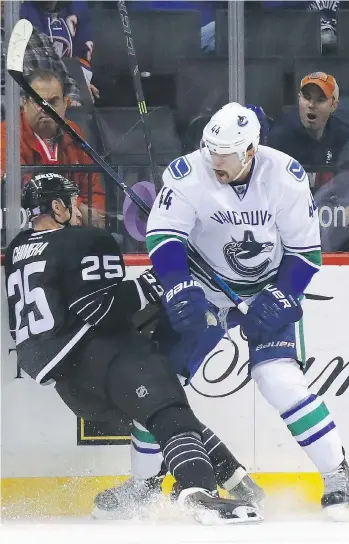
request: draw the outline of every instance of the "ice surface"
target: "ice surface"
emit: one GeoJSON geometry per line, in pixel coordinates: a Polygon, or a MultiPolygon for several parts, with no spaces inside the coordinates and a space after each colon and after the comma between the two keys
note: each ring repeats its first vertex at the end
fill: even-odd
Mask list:
{"type": "Polygon", "coordinates": [[[310,544],[349,544],[349,523],[335,523],[326,520],[320,521],[303,521],[265,522],[261,524],[239,526],[233,525],[221,527],[205,527],[193,523],[189,523],[143,522],[137,523],[124,521],[100,522],[89,520],[75,520],[65,520],[61,522],[53,520],[49,522],[39,524],[34,522],[26,524],[12,523],[5,523],[0,528],[0,540],[2,544],[77,544],[109,544],[113,543],[128,544],[169,544],[173,543],[180,544],[219,544],[223,543],[242,544],[310,544]]]}
{"type": "Polygon", "coordinates": [[[178,507],[165,499],[161,499],[148,509],[146,519],[140,517],[127,521],[97,521],[89,517],[83,518],[71,517],[19,520],[2,520],[0,527],[0,544],[183,544],[220,544],[224,543],[239,544],[349,544],[349,522],[337,523],[330,520],[319,505],[306,503],[290,492],[277,494],[267,498],[265,502],[265,522],[246,525],[213,526],[203,526],[195,522],[188,513],[179,512],[178,507]]]}

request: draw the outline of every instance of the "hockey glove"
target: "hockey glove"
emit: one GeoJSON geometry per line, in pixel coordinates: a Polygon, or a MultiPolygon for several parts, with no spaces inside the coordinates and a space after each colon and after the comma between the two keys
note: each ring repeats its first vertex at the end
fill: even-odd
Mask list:
{"type": "Polygon", "coordinates": [[[275,284],[271,284],[263,289],[252,302],[246,315],[241,316],[240,320],[242,328],[248,339],[257,342],[257,341],[266,342],[270,340],[275,332],[287,325],[296,322],[300,320],[303,314],[302,308],[298,300],[291,295],[280,290],[275,284]]]}
{"type": "Polygon", "coordinates": [[[162,296],[164,293],[164,289],[161,284],[157,277],[153,268],[147,270],[137,278],[139,284],[147,301],[154,304],[162,305],[162,296]]]}
{"type": "Polygon", "coordinates": [[[170,289],[164,293],[163,300],[171,325],[175,331],[180,333],[192,331],[194,333],[199,333],[206,328],[207,324],[206,312],[209,305],[203,290],[198,282],[188,275],[182,281],[177,283],[170,289]]]}

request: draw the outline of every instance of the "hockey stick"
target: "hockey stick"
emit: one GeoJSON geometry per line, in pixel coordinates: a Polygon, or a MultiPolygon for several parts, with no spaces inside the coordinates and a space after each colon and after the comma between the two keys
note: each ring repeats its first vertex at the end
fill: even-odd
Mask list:
{"type": "Polygon", "coordinates": [[[130,21],[127,9],[124,1],[118,1],[118,9],[125,37],[127,53],[128,55],[130,71],[132,76],[133,85],[136,97],[141,120],[143,128],[144,138],[148,153],[151,171],[154,184],[158,181],[161,182],[154,155],[150,130],[147,121],[148,111],[144,96],[141,78],[139,70],[135,47],[132,35],[130,21]]]}
{"type": "MultiPolygon", "coordinates": [[[[9,43],[7,57],[7,70],[11,76],[20,86],[36,103],[44,112],[52,118],[63,131],[70,135],[73,141],[97,164],[107,173],[131,200],[148,216],[151,209],[148,204],[141,199],[121,178],[107,162],[53,109],[51,105],[47,102],[28,84],[23,75],[23,68],[24,54],[33,29],[32,23],[22,18],[15,26],[12,32],[9,43]]],[[[188,247],[188,259],[191,269],[195,271],[199,270],[207,279],[227,296],[238,308],[242,313],[246,314],[248,310],[248,306],[229,286],[218,274],[216,274],[195,249],[188,247]]]]}

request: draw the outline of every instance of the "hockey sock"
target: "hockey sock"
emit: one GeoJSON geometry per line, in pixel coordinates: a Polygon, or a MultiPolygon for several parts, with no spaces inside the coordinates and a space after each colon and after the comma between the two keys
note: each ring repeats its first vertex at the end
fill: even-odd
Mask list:
{"type": "Polygon", "coordinates": [[[325,472],[329,472],[339,466],[343,459],[343,452],[340,437],[334,422],[325,403],[317,395],[312,394],[294,407],[282,414],[281,415],[291,433],[310,458],[321,473],[325,472]]]}
{"type": "Polygon", "coordinates": [[[217,485],[212,465],[208,455],[203,444],[200,432],[201,432],[202,425],[194,415],[189,406],[181,405],[173,405],[164,408],[152,416],[146,423],[147,427],[152,433],[161,446],[164,458],[164,462],[168,471],[174,476],[179,484],[183,488],[196,487],[211,490],[216,490],[217,485]]]}
{"type": "Polygon", "coordinates": [[[245,474],[245,470],[231,452],[212,430],[202,424],[202,429],[201,434],[203,443],[213,466],[218,485],[229,490],[239,482],[231,481],[233,475],[237,469],[241,467],[243,470],[243,475],[245,474]]]}
{"type": "Polygon", "coordinates": [[[145,479],[155,476],[160,472],[163,459],[161,448],[151,433],[144,427],[141,424],[134,420],[131,430],[131,473],[138,478],[145,479]]]}
{"type": "Polygon", "coordinates": [[[163,449],[164,461],[168,471],[174,476],[181,487],[186,488],[196,487],[211,490],[216,490],[217,485],[212,465],[201,439],[200,435],[194,432],[186,432],[174,436],[170,438],[163,449]]]}
{"type": "MultiPolygon", "coordinates": [[[[131,429],[131,473],[138,478],[145,479],[158,475],[161,469],[163,458],[160,446],[156,443],[155,439],[151,433],[137,421],[133,421],[133,425],[131,429]]],[[[202,429],[201,434],[203,443],[213,466],[218,485],[229,490],[239,482],[245,473],[245,469],[222,442],[212,430],[202,424],[202,429]],[[232,477],[238,468],[242,468],[241,475],[239,472],[239,481],[232,477]]]]}
{"type": "Polygon", "coordinates": [[[309,394],[308,383],[297,362],[293,359],[273,359],[254,366],[251,370],[251,374],[264,398],[278,411],[291,433],[316,466],[320,472],[329,472],[339,466],[343,459],[342,447],[340,437],[332,418],[325,404],[320,397],[313,394],[309,394]]]}

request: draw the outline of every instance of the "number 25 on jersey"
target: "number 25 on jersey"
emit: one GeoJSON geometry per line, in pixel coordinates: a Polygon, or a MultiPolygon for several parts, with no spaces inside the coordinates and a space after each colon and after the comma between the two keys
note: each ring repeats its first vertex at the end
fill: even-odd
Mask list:
{"type": "Polygon", "coordinates": [[[82,259],[81,264],[86,266],[82,270],[82,279],[86,281],[93,280],[102,280],[102,274],[105,279],[122,278],[124,274],[123,268],[120,261],[120,257],[115,255],[103,255],[103,257],[95,255],[87,256],[82,259]]]}
{"type": "Polygon", "coordinates": [[[26,264],[23,269],[23,275],[19,268],[9,276],[7,288],[9,298],[16,295],[18,289],[19,298],[15,305],[15,310],[16,324],[15,328],[16,336],[16,346],[25,340],[29,338],[29,334],[36,335],[51,330],[54,326],[54,319],[48,304],[44,290],[40,287],[30,287],[31,278],[36,274],[44,272],[46,265],[46,260],[26,264]],[[24,309],[30,305],[32,310],[23,312],[28,318],[26,326],[22,322],[22,314],[24,309]]]}

